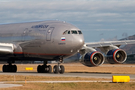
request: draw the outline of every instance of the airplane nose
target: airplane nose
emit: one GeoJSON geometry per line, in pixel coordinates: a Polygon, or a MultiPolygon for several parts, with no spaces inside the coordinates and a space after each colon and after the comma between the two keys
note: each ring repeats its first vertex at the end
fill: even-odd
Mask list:
{"type": "Polygon", "coordinates": [[[81,39],[80,38],[80,43],[83,43],[85,41],[81,39]]]}
{"type": "Polygon", "coordinates": [[[75,49],[75,51],[77,51],[81,49],[84,44],[84,39],[82,35],[77,35],[79,36],[74,36],[72,40],[74,40],[72,42],[75,49]]]}
{"type": "Polygon", "coordinates": [[[78,41],[80,41],[80,43],[81,49],[84,44],[84,38],[82,38],[78,41]]]}

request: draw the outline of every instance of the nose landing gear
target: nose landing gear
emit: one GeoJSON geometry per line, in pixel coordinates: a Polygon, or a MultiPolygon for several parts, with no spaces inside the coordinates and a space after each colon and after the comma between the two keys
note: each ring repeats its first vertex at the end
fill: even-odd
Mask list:
{"type": "Polygon", "coordinates": [[[65,71],[65,69],[63,65],[59,65],[63,62],[63,57],[61,57],[58,62],[58,65],[56,65],[53,67],[53,71],[56,75],[58,73],[63,74],[65,71]]]}
{"type": "Polygon", "coordinates": [[[65,69],[63,65],[59,65],[61,64],[59,62],[57,66],[56,64],[53,68],[53,71],[56,75],[58,73],[63,74],[65,71],[65,69]]]}

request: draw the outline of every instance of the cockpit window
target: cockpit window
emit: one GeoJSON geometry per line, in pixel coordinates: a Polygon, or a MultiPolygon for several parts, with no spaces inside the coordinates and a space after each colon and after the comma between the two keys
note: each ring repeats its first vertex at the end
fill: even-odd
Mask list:
{"type": "Polygon", "coordinates": [[[81,34],[83,33],[79,30],[73,30],[69,31],[71,30],[67,30],[63,32],[63,35],[68,34],[81,34]]]}
{"type": "Polygon", "coordinates": [[[67,30],[62,33],[64,34],[68,34],[68,30],[67,30]]]}
{"type": "Polygon", "coordinates": [[[77,34],[77,31],[73,30],[70,32],[73,34],[77,34]]]}
{"type": "Polygon", "coordinates": [[[78,32],[79,34],[83,34],[82,33],[79,29],[78,32]]]}
{"type": "Polygon", "coordinates": [[[63,36],[65,34],[70,34],[70,30],[67,30],[63,32],[63,36]]]}
{"type": "Polygon", "coordinates": [[[68,34],[70,34],[70,31],[68,31],[68,34]]]}

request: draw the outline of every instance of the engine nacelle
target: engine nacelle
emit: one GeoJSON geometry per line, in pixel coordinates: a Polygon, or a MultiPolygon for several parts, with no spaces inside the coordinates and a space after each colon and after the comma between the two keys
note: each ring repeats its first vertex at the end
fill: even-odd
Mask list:
{"type": "Polygon", "coordinates": [[[95,52],[89,52],[83,55],[81,58],[80,62],[85,65],[90,67],[97,66],[98,66],[104,63],[104,59],[105,60],[103,55],[99,52],[97,51],[93,51],[95,52]]]}
{"type": "Polygon", "coordinates": [[[107,61],[111,64],[121,64],[125,62],[127,58],[127,55],[125,51],[121,49],[116,49],[108,51],[107,56],[107,61]]]}

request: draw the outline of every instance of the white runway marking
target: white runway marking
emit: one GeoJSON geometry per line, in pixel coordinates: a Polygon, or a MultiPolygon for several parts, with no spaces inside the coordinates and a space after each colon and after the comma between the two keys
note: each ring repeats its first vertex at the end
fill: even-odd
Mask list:
{"type": "Polygon", "coordinates": [[[0,82],[0,88],[5,88],[14,87],[18,87],[23,85],[17,84],[4,84],[4,82],[0,82]]]}

